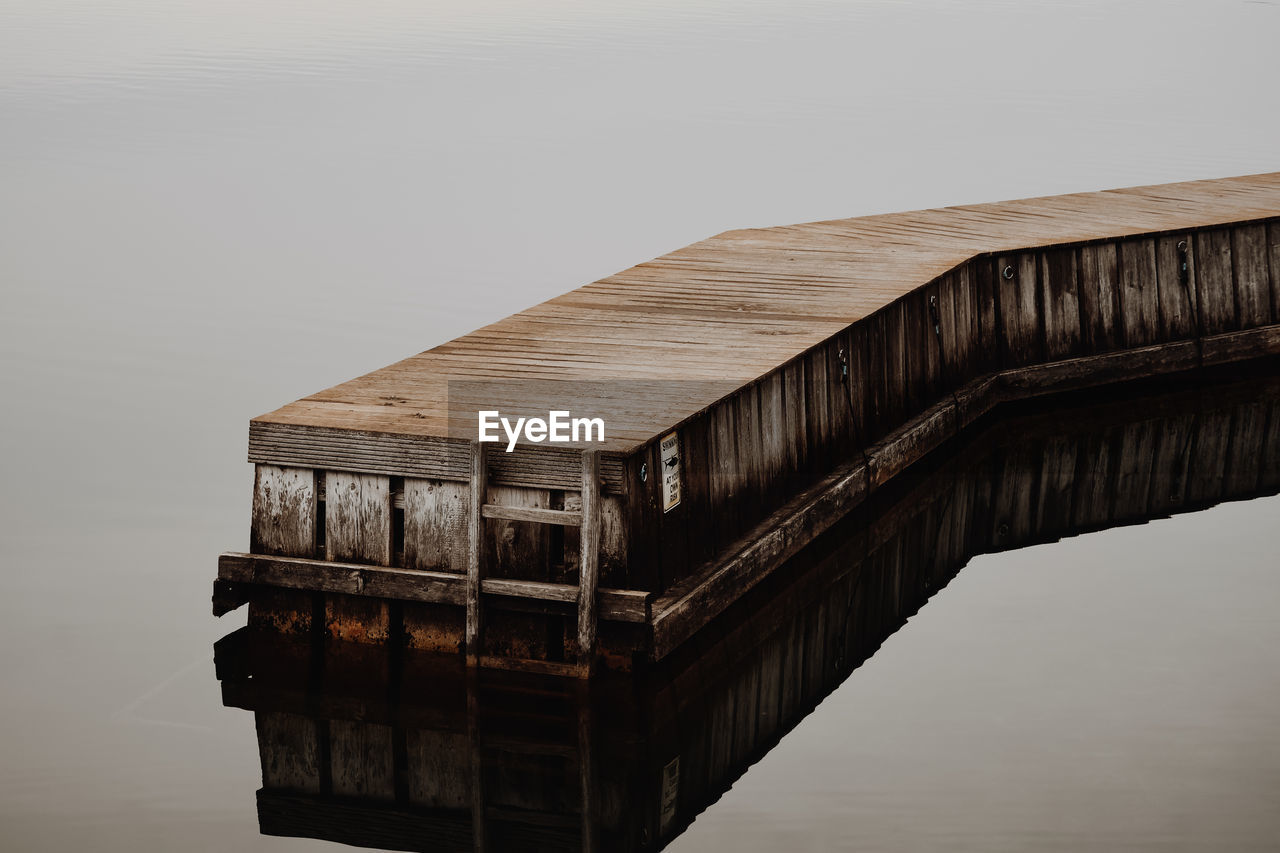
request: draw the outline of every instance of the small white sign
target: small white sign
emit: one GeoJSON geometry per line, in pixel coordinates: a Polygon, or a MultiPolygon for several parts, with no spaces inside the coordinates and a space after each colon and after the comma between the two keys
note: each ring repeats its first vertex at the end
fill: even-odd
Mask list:
{"type": "Polygon", "coordinates": [[[669,829],[677,813],[679,788],[679,756],[675,756],[664,768],[662,774],[660,816],[659,832],[664,833],[669,829]]]}
{"type": "Polygon", "coordinates": [[[678,505],[681,499],[680,472],[679,441],[677,432],[672,432],[661,439],[660,448],[662,475],[662,486],[663,508],[664,512],[669,511],[678,505]]]}

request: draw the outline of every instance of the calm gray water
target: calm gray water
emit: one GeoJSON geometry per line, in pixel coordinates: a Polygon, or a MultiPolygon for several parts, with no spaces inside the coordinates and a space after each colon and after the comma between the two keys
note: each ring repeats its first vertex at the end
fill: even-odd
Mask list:
{"type": "MultiPolygon", "coordinates": [[[[855,3],[177,2],[0,2],[0,544],[0,844],[12,850],[316,849],[315,843],[259,837],[253,800],[260,776],[251,715],[221,707],[209,647],[244,618],[208,616],[216,553],[246,545],[250,471],[244,460],[247,418],[639,261],[730,228],[1279,169],[1280,6],[1271,2],[855,3]]],[[[1280,828],[1280,581],[1274,531],[1280,505],[1274,497],[977,561],[683,835],[671,850],[1276,849],[1280,828]]]]}

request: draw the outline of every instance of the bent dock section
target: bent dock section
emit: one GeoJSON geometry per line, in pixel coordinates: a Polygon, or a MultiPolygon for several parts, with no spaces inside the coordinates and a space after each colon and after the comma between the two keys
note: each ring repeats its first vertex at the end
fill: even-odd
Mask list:
{"type": "MultiPolygon", "coordinates": [[[[1186,371],[1280,354],[1280,173],[729,232],[566,294],[441,346],[258,417],[250,423],[249,459],[256,467],[249,552],[221,556],[213,604],[217,615],[249,602],[251,624],[289,633],[323,629],[335,638],[460,653],[476,665],[584,674],[600,663],[623,670],[661,660],[858,504],[982,415],[1010,400],[1186,371]],[[512,449],[475,440],[478,411],[549,412],[569,409],[603,419],[604,441],[554,445],[524,438],[512,449]]],[[[1256,426],[1263,442],[1280,437],[1280,412],[1269,411],[1256,426]]]]}

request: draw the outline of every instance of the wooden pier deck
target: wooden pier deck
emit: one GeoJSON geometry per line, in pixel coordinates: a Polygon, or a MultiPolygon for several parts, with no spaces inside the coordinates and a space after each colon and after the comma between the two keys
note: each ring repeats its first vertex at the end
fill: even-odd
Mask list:
{"type": "Polygon", "coordinates": [[[307,606],[258,597],[250,616],[286,629],[322,617],[334,635],[379,642],[398,632],[414,647],[459,649],[481,664],[534,663],[583,670],[602,655],[614,666],[661,658],[870,492],[992,407],[1009,399],[1280,353],[1280,177],[1280,173],[727,232],[576,290],[395,364],[282,407],[250,422],[249,460],[257,465],[250,551],[221,559],[214,611],[237,605],[267,586],[320,595],[307,606]],[[521,442],[512,453],[474,442],[478,408],[525,414],[566,409],[605,420],[604,442],[560,446],[521,442]],[[680,498],[674,506],[661,492],[674,481],[680,498]]]}

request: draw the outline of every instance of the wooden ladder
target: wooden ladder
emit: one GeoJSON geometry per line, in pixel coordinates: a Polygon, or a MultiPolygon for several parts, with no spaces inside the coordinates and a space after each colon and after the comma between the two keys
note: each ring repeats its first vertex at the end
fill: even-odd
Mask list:
{"type": "MultiPolygon", "coordinates": [[[[598,615],[597,602],[600,526],[600,491],[599,450],[585,449],[581,454],[581,510],[570,510],[505,506],[487,503],[487,465],[485,444],[474,440],[471,445],[470,496],[468,516],[468,538],[465,641],[468,666],[502,665],[501,661],[488,659],[483,653],[483,594],[502,594],[504,587],[503,579],[486,579],[483,572],[484,554],[484,519],[489,518],[578,527],[580,531],[579,581],[576,595],[577,615],[577,656],[572,671],[581,678],[590,674],[595,655],[598,615]]],[[[547,670],[564,669],[548,663],[547,670]]]]}

